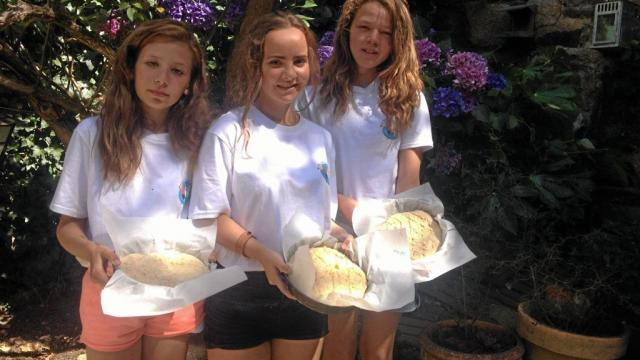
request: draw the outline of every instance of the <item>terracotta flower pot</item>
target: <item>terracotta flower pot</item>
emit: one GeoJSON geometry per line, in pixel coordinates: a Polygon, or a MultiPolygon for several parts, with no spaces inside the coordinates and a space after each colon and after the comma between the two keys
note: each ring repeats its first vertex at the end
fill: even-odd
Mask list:
{"type": "MultiPolygon", "coordinates": [[[[421,360],[517,360],[522,359],[524,348],[519,338],[513,334],[516,343],[511,349],[497,353],[485,354],[472,354],[456,351],[439,345],[433,341],[433,336],[436,331],[444,329],[448,327],[451,328],[458,326],[460,322],[453,320],[446,320],[431,324],[426,328],[422,337],[421,356],[421,360]]],[[[462,324],[471,324],[476,330],[491,334],[510,334],[509,330],[499,325],[482,321],[467,321],[462,324]]]]}
{"type": "Polygon", "coordinates": [[[597,360],[612,360],[621,358],[626,352],[630,332],[626,328],[621,336],[611,337],[602,337],[581,335],[556,329],[545,325],[537,321],[528,314],[529,302],[519,303],[517,318],[517,332],[525,341],[525,359],[530,360],[580,360],[584,359],[597,360]]]}

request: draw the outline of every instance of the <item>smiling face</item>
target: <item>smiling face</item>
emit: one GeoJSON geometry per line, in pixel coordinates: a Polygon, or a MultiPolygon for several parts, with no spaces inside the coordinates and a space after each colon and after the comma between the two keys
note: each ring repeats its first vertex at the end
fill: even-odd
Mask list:
{"type": "Polygon", "coordinates": [[[307,84],[309,80],[310,74],[308,47],[304,32],[294,27],[289,27],[284,29],[272,30],[265,36],[261,69],[262,82],[258,97],[255,103],[257,107],[266,114],[284,114],[307,84]]]}
{"type": "Polygon", "coordinates": [[[366,84],[371,81],[376,77],[378,72],[377,67],[387,60],[391,53],[393,44],[392,35],[393,27],[392,29],[391,17],[388,11],[382,4],[377,1],[369,1],[362,5],[357,11],[349,29],[349,45],[351,53],[357,66],[357,73],[355,79],[355,84],[366,84]]]}
{"type": "Polygon", "coordinates": [[[182,42],[174,41],[156,41],[144,46],[140,52],[136,61],[134,78],[136,95],[140,101],[146,119],[154,122],[166,120],[166,116],[169,110],[184,94],[189,85],[193,63],[193,57],[192,52],[188,45],[182,42]]]}

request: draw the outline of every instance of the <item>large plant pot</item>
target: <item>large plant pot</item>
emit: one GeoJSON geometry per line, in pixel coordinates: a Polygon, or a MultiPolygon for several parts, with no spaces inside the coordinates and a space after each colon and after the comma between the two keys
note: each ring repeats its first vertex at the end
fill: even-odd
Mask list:
{"type": "Polygon", "coordinates": [[[517,317],[517,332],[525,340],[525,360],[580,360],[584,359],[597,360],[612,360],[621,358],[626,352],[630,332],[626,328],[620,336],[612,337],[602,337],[581,335],[556,329],[540,323],[529,315],[529,302],[519,303],[517,317]]]}
{"type": "MultiPolygon", "coordinates": [[[[524,348],[522,342],[515,334],[511,334],[515,340],[515,344],[512,348],[498,353],[484,354],[473,354],[460,352],[438,345],[433,339],[434,333],[447,327],[451,328],[460,325],[460,321],[450,320],[447,320],[429,324],[423,334],[421,341],[421,360],[518,360],[522,359],[524,348]]],[[[482,321],[465,321],[466,324],[471,323],[474,328],[487,334],[510,334],[511,331],[499,325],[482,321]]]]}

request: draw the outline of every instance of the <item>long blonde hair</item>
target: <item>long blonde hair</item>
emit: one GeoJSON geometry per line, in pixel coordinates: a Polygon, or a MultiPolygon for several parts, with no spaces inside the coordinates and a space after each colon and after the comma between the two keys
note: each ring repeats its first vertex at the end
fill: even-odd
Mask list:
{"type": "Polygon", "coordinates": [[[192,33],[182,23],[168,19],[148,21],[138,26],[124,41],[118,49],[109,80],[100,117],[100,129],[98,142],[104,169],[104,179],[122,184],[132,180],[141,162],[142,150],[140,141],[144,127],[144,115],[140,102],[135,92],[134,77],[136,61],[143,47],[156,41],[178,41],[188,45],[192,53],[193,63],[187,96],[183,95],[179,101],[170,108],[167,117],[167,126],[173,149],[176,153],[190,158],[194,157],[211,117],[207,99],[208,91],[208,83],[205,60],[201,49],[192,33]]]}
{"type": "Polygon", "coordinates": [[[419,74],[419,64],[414,43],[414,35],[411,17],[406,2],[402,0],[347,0],[344,4],[338,21],[334,39],[335,47],[334,53],[324,66],[322,73],[322,83],[319,94],[321,103],[326,106],[335,101],[333,112],[337,120],[345,114],[352,98],[352,86],[357,69],[357,65],[351,53],[349,43],[349,31],[356,14],[362,5],[370,1],[377,1],[390,13],[392,24],[392,51],[388,59],[379,66],[379,105],[382,112],[386,115],[385,125],[392,133],[401,133],[411,125],[413,109],[419,106],[419,93],[424,86],[419,74]]]}
{"type": "Polygon", "coordinates": [[[264,57],[264,45],[267,34],[274,30],[285,29],[293,27],[301,31],[305,37],[308,49],[308,58],[311,76],[309,81],[310,85],[318,85],[320,78],[319,62],[316,53],[317,43],[314,35],[300,18],[288,12],[278,11],[261,16],[256,22],[253,28],[245,37],[240,47],[240,54],[239,58],[244,60],[242,66],[238,67],[238,73],[229,75],[226,85],[227,92],[226,96],[227,102],[226,106],[230,108],[243,106],[242,123],[242,131],[244,138],[245,151],[248,143],[249,135],[248,114],[253,103],[259,94],[262,83],[261,67],[264,57]]]}

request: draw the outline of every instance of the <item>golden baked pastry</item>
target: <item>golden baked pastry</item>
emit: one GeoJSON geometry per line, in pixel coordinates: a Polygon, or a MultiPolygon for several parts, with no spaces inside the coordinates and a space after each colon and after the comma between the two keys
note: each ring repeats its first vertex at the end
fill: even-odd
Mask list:
{"type": "Polygon", "coordinates": [[[334,293],[359,298],[363,297],[367,286],[366,276],[360,267],[339,251],[328,247],[318,247],[310,249],[310,255],[315,269],[316,275],[315,281],[312,290],[315,298],[322,299],[326,299],[330,294],[334,293]]]}
{"type": "Polygon", "coordinates": [[[410,253],[411,260],[415,260],[427,257],[433,255],[438,249],[441,243],[442,233],[440,226],[427,212],[420,210],[413,210],[415,211],[397,213],[386,219],[385,222],[378,226],[378,230],[391,230],[403,228],[407,229],[409,239],[410,253]]]}
{"type": "Polygon", "coordinates": [[[175,251],[167,251],[169,252],[139,253],[135,253],[127,255],[121,258],[120,268],[126,275],[135,280],[145,284],[165,286],[173,287],[180,283],[196,278],[208,272],[208,269],[202,261],[191,255],[175,251]]]}

